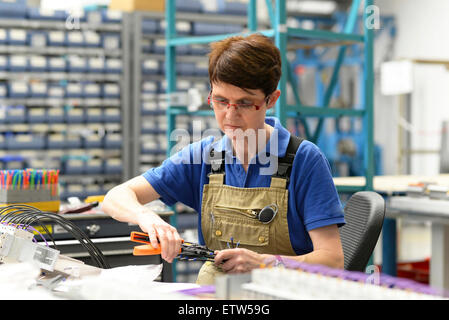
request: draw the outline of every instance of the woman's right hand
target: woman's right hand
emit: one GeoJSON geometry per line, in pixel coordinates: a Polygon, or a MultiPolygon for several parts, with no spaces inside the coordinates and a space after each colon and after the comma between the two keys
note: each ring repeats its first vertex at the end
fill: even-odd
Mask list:
{"type": "Polygon", "coordinates": [[[161,257],[168,262],[171,263],[176,256],[180,253],[182,239],[176,229],[168,223],[163,220],[160,216],[150,210],[145,208],[143,211],[138,214],[138,223],[141,229],[148,234],[151,244],[155,248],[161,247],[161,257]]]}

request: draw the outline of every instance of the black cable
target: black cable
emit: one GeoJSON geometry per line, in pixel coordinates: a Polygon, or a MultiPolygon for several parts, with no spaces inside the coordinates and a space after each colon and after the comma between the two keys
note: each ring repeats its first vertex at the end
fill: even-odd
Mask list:
{"type": "Polygon", "coordinates": [[[89,254],[96,264],[101,268],[110,268],[110,267],[103,254],[84,232],[75,224],[69,220],[59,215],[52,212],[44,212],[34,207],[27,205],[8,205],[0,210],[1,221],[12,223],[18,225],[22,225],[27,227],[33,224],[39,224],[52,240],[56,248],[56,244],[53,238],[44,224],[42,220],[47,219],[59,225],[72,235],[77,240],[78,240],[83,247],[89,254]]]}
{"type": "MultiPolygon", "coordinates": [[[[30,225],[34,223],[39,222],[41,218],[46,218],[60,225],[75,237],[86,250],[87,250],[98,266],[105,268],[109,268],[109,266],[101,252],[78,227],[69,221],[56,214],[49,212],[43,212],[33,207],[34,210],[25,210],[18,214],[18,208],[29,208],[31,207],[26,205],[22,206],[12,205],[7,209],[17,209],[14,211],[10,211],[3,220],[9,220],[10,223],[21,224],[26,224],[30,225]],[[27,221],[26,219],[32,219],[27,221]]],[[[45,229],[46,229],[45,225],[41,224],[45,229]]],[[[48,232],[47,232],[50,236],[52,235],[48,232]]]]}
{"type": "MultiPolygon", "coordinates": [[[[2,216],[4,220],[9,220],[9,222],[18,225],[24,225],[22,229],[25,229],[32,224],[24,221],[27,217],[29,215],[30,218],[35,217],[36,213],[36,208],[26,205],[9,205],[8,208],[5,208],[6,211],[10,211],[2,216]],[[17,215],[18,211],[22,214],[17,215]]],[[[52,235],[44,224],[39,221],[38,224],[48,236],[53,243],[55,249],[58,250],[56,243],[52,235]]]]}
{"type": "Polygon", "coordinates": [[[73,234],[74,232],[80,236],[80,240],[81,244],[88,246],[92,249],[88,251],[91,252],[93,256],[97,257],[98,259],[105,268],[109,268],[108,264],[104,256],[101,252],[84,232],[75,224],[59,215],[51,213],[46,212],[45,215],[57,220],[58,224],[60,225],[73,234]],[[73,230],[69,230],[65,227],[69,226],[73,230]]]}
{"type": "Polygon", "coordinates": [[[103,267],[107,267],[107,264],[101,252],[97,248],[83,232],[76,225],[64,218],[55,214],[46,212],[39,213],[42,218],[46,218],[58,224],[75,237],[80,243],[84,247],[99,266],[103,267]]]}

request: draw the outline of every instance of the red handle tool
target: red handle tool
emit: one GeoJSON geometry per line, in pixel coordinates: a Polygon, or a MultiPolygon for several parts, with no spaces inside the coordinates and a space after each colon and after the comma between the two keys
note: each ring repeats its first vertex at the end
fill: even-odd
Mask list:
{"type": "MultiPolygon", "coordinates": [[[[135,242],[144,243],[146,244],[134,247],[133,251],[133,255],[139,256],[144,255],[156,255],[161,254],[161,247],[155,248],[152,246],[149,238],[147,233],[133,231],[132,233],[131,231],[131,241],[135,242]]],[[[181,248],[180,252],[180,254],[182,250],[181,248]]]]}

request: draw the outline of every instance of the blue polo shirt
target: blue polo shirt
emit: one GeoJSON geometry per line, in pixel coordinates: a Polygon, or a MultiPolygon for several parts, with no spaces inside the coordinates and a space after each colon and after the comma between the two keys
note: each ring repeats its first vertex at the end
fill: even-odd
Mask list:
{"type": "MultiPolygon", "coordinates": [[[[164,161],[161,166],[148,170],[143,175],[161,197],[161,201],[170,206],[177,202],[181,202],[198,212],[198,227],[199,243],[204,244],[201,228],[201,209],[203,186],[209,182],[207,174],[212,170],[207,157],[212,147],[217,151],[226,150],[225,179],[226,185],[245,188],[264,187],[270,187],[272,168],[271,162],[267,161],[269,154],[280,157],[284,157],[291,134],[282,126],[277,118],[271,117],[266,117],[265,122],[275,128],[265,149],[253,158],[246,172],[236,157],[232,155],[232,146],[229,138],[224,134],[221,140],[215,141],[213,136],[208,137],[187,146],[177,153],[164,161]]],[[[313,251],[313,247],[308,231],[322,227],[335,224],[341,227],[345,222],[342,206],[333,181],[328,161],[315,144],[305,140],[301,144],[297,151],[293,164],[288,187],[289,193],[287,218],[290,238],[293,249],[299,256],[313,251]]]]}

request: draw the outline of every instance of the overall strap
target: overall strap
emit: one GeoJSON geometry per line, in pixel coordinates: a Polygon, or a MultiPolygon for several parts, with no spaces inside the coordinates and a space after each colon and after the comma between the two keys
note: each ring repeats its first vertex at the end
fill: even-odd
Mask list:
{"type": "Polygon", "coordinates": [[[304,139],[293,135],[290,135],[289,143],[284,157],[278,159],[278,169],[276,173],[272,175],[271,187],[283,188],[287,188],[290,177],[292,167],[293,163],[297,150],[304,139]]]}
{"type": "MultiPolygon", "coordinates": [[[[276,173],[272,175],[271,183],[271,187],[286,188],[288,185],[289,180],[293,163],[297,150],[304,139],[293,135],[290,135],[289,143],[284,157],[278,159],[278,168],[276,173]]],[[[224,184],[225,168],[225,158],[226,154],[225,150],[217,152],[212,148],[209,154],[209,159],[211,166],[211,171],[208,175],[210,184],[224,184]]]]}

